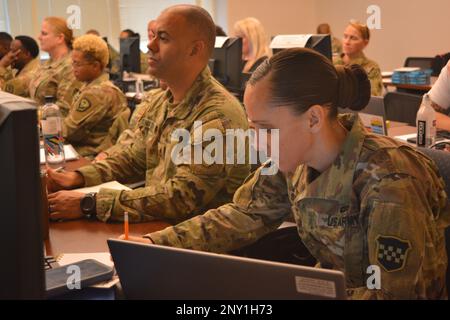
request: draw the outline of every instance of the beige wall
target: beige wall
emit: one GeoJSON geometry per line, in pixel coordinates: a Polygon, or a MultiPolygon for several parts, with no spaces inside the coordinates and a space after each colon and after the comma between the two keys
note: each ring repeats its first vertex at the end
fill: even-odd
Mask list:
{"type": "Polygon", "coordinates": [[[382,30],[373,30],[371,42],[366,51],[367,55],[378,62],[383,70],[390,70],[403,65],[406,56],[435,56],[436,54],[450,51],[450,44],[448,32],[450,28],[450,1],[446,0],[349,0],[276,0],[228,0],[228,23],[231,28],[237,20],[251,15],[258,18],[264,23],[269,35],[284,33],[309,33],[314,32],[317,25],[322,22],[329,22],[336,36],[340,38],[347,22],[351,19],[357,19],[365,22],[368,16],[366,12],[368,6],[375,4],[381,7],[381,14],[382,30]]]}
{"type": "Polygon", "coordinates": [[[76,36],[84,34],[88,29],[97,29],[103,36],[107,36],[116,47],[118,45],[114,41],[118,36],[120,29],[119,21],[118,0],[8,0],[8,10],[10,18],[11,30],[13,36],[21,34],[33,36],[37,39],[40,31],[41,22],[44,17],[52,15],[52,16],[69,17],[65,10],[71,5],[78,5],[81,9],[81,29],[74,32],[76,36]]]}

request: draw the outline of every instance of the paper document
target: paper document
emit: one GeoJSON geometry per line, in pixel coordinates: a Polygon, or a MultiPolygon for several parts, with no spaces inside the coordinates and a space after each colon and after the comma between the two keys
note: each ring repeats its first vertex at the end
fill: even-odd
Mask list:
{"type": "Polygon", "coordinates": [[[271,43],[270,48],[273,49],[277,49],[298,48],[304,48],[309,40],[312,36],[312,34],[307,34],[305,35],[279,35],[275,37],[274,38],[271,43]]]}
{"type": "Polygon", "coordinates": [[[400,140],[404,142],[409,142],[406,140],[413,138],[417,138],[417,133],[411,133],[413,134],[408,134],[404,135],[396,136],[393,138],[400,140]]]}
{"type": "Polygon", "coordinates": [[[97,193],[103,188],[107,189],[122,190],[128,190],[126,191],[132,190],[132,189],[124,185],[123,185],[116,181],[111,181],[113,182],[108,182],[97,186],[82,188],[73,190],[75,191],[87,194],[88,193],[93,193],[93,192],[97,193]]]}
{"type": "MultiPolygon", "coordinates": [[[[65,160],[67,161],[71,161],[79,159],[80,157],[79,155],[73,147],[72,145],[64,145],[65,160]]],[[[45,153],[44,148],[40,148],[40,164],[45,164],[45,153]]]]}
{"type": "Polygon", "coordinates": [[[229,38],[230,37],[218,36],[216,38],[215,44],[215,48],[222,48],[225,43],[229,38]]]}
{"type": "Polygon", "coordinates": [[[393,71],[398,72],[410,72],[422,70],[420,68],[416,67],[401,67],[403,68],[398,68],[393,71]]]}
{"type": "MultiPolygon", "coordinates": [[[[112,260],[109,252],[101,252],[99,253],[78,253],[62,254],[57,257],[56,260],[60,266],[76,265],[76,263],[85,260],[92,259],[97,261],[114,269],[114,264],[112,260]]],[[[92,287],[97,288],[102,288],[107,289],[112,287],[118,283],[119,279],[117,275],[114,275],[112,279],[92,286],[92,287]]]]}

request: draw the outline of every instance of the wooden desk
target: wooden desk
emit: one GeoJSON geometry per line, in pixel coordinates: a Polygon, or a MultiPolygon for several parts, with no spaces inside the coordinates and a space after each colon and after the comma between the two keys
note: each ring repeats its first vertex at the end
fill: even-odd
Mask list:
{"type": "MultiPolygon", "coordinates": [[[[110,238],[116,238],[124,233],[123,224],[119,223],[104,223],[99,221],[77,220],[77,221],[50,223],[50,236],[49,240],[45,241],[46,250],[46,254],[55,256],[62,253],[74,253],[105,252],[109,251],[106,240],[110,238]]],[[[161,230],[170,225],[160,221],[153,222],[138,224],[130,224],[130,235],[135,236],[141,236],[148,233],[161,230]]],[[[84,158],[78,160],[66,162],[65,169],[68,171],[72,171],[86,165],[90,164],[90,161],[84,158]]]]}
{"type": "Polygon", "coordinates": [[[388,135],[391,137],[399,136],[401,135],[405,135],[409,134],[416,133],[416,127],[408,126],[399,126],[395,127],[390,127],[388,130],[388,135]]]}
{"type": "MultiPolygon", "coordinates": [[[[62,253],[77,253],[100,252],[108,252],[107,239],[112,238],[116,238],[124,233],[123,224],[119,223],[105,223],[98,221],[77,220],[77,221],[54,223],[50,223],[50,239],[45,242],[46,250],[46,254],[55,256],[62,253]]],[[[145,234],[161,230],[168,226],[166,222],[156,221],[142,224],[130,224],[130,235],[135,236],[141,236],[145,234]]]]}

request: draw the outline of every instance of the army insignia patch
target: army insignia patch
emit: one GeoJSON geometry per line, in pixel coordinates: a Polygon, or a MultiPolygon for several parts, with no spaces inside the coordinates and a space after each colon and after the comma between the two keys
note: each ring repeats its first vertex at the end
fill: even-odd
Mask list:
{"type": "Polygon", "coordinates": [[[90,101],[84,98],[85,99],[82,99],[78,105],[77,109],[75,110],[79,112],[83,112],[85,111],[91,107],[91,105],[90,101]]]}
{"type": "Polygon", "coordinates": [[[377,243],[377,260],[386,272],[392,272],[402,270],[405,266],[407,259],[408,253],[411,248],[410,242],[393,237],[378,236],[376,241],[377,243]]]}

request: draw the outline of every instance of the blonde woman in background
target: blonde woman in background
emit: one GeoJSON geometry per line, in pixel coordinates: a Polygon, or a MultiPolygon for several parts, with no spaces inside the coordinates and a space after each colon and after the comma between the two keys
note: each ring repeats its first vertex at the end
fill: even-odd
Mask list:
{"type": "Polygon", "coordinates": [[[269,47],[268,38],[260,21],[255,18],[250,17],[239,21],[234,26],[234,35],[243,39],[243,53],[242,58],[245,64],[243,68],[243,72],[252,73],[261,63],[272,55],[272,53],[269,47]]]}
{"type": "Polygon", "coordinates": [[[334,59],[334,64],[348,66],[355,64],[362,66],[366,72],[371,83],[371,92],[372,96],[381,96],[383,91],[382,78],[380,67],[376,62],[367,58],[363,51],[369,43],[370,39],[370,31],[368,27],[358,22],[351,21],[344,32],[343,45],[343,52],[340,57],[334,59]]]}
{"type": "Polygon", "coordinates": [[[38,39],[42,50],[48,53],[50,57],[34,74],[30,83],[30,96],[40,105],[44,104],[45,96],[54,96],[57,101],[56,103],[60,108],[63,117],[67,116],[71,104],[74,96],[78,92],[81,85],[74,77],[70,52],[72,48],[73,34],[72,30],[68,28],[66,21],[62,18],[56,17],[48,17],[43,20],[41,31],[38,39]]]}

